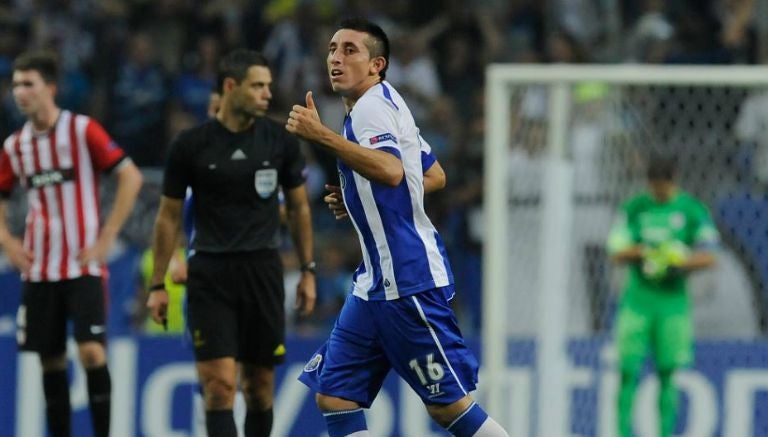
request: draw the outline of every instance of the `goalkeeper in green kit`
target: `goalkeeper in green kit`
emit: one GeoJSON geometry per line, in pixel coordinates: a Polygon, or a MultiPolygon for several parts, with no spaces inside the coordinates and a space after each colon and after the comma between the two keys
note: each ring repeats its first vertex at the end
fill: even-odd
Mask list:
{"type": "Polygon", "coordinates": [[[649,161],[647,172],[649,190],[630,199],[622,206],[619,217],[611,230],[608,242],[608,251],[615,262],[628,265],[628,275],[618,312],[616,339],[619,354],[621,377],[618,399],[618,417],[619,437],[632,436],[632,408],[640,373],[649,354],[653,357],[660,384],[658,404],[660,421],[660,437],[669,437],[673,432],[677,413],[678,393],[671,378],[676,370],[691,363],[693,352],[693,335],[691,303],[687,291],[686,280],[689,272],[715,265],[715,253],[719,244],[719,236],[708,209],[702,202],[678,188],[674,180],[675,165],[673,159],[655,155],[649,161]]]}

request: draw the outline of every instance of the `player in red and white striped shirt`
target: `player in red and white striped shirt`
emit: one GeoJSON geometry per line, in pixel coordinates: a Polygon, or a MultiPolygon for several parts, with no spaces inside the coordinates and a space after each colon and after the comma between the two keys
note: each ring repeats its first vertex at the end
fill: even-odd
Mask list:
{"type": "Polygon", "coordinates": [[[70,435],[70,409],[66,351],[66,321],[73,320],[80,359],[87,373],[89,398],[95,437],[108,436],[111,382],[106,364],[105,341],[105,259],[132,208],[142,183],[141,173],[96,121],[88,117],[59,108],[54,101],[58,68],[55,55],[34,51],[16,58],[13,70],[13,93],[16,104],[28,120],[21,129],[7,138],[0,150],[0,244],[11,263],[20,269],[24,283],[22,301],[17,318],[18,330],[17,337],[20,348],[39,353],[43,371],[43,384],[47,405],[46,410],[50,434],[57,437],[70,435]],[[29,207],[23,241],[10,233],[5,216],[7,200],[16,182],[26,190],[29,207]],[[119,181],[113,208],[102,227],[99,221],[99,172],[113,172],[119,181]]]}

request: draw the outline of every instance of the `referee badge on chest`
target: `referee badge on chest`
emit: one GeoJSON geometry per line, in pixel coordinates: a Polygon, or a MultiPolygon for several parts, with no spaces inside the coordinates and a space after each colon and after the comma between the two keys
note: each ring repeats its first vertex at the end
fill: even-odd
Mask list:
{"type": "Polygon", "coordinates": [[[268,199],[277,188],[277,179],[278,174],[277,169],[260,169],[255,172],[254,182],[256,191],[262,199],[268,199]]]}

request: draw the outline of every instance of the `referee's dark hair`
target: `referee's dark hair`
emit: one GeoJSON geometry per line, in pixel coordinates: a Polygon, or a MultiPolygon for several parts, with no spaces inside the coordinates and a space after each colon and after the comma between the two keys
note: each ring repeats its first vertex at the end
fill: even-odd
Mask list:
{"type": "Polygon", "coordinates": [[[223,57],[220,61],[216,87],[217,86],[219,92],[223,91],[223,83],[226,78],[233,78],[239,84],[247,75],[249,68],[255,66],[261,66],[269,68],[267,59],[259,52],[246,49],[235,49],[223,57]]]}
{"type": "Polygon", "coordinates": [[[646,175],[649,181],[673,181],[676,173],[676,158],[656,152],[651,154],[648,160],[648,163],[646,175]]]}
{"type": "Polygon", "coordinates": [[[42,50],[37,51],[31,51],[23,53],[16,58],[13,63],[13,71],[28,71],[33,70],[39,72],[44,81],[49,84],[58,82],[59,74],[59,65],[58,58],[54,52],[42,50]]]}
{"type": "Polygon", "coordinates": [[[379,73],[380,79],[384,81],[387,68],[389,67],[390,43],[388,37],[381,27],[374,23],[363,18],[349,18],[340,22],[337,30],[348,29],[366,33],[370,36],[366,43],[366,47],[368,48],[371,58],[381,56],[385,59],[386,63],[384,67],[379,73]]]}

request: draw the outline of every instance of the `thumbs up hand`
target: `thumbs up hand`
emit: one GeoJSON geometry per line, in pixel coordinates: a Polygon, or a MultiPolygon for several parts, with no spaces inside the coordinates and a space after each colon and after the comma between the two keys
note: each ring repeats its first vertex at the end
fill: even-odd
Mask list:
{"type": "Polygon", "coordinates": [[[305,96],[306,106],[309,109],[313,110],[317,113],[314,101],[312,95],[312,91],[308,91],[305,96]]]}
{"type": "Polygon", "coordinates": [[[312,96],[312,91],[308,91],[305,98],[306,102],[306,106],[294,105],[289,113],[289,117],[286,123],[286,130],[292,133],[314,142],[320,142],[321,139],[327,128],[322,124],[312,96]]]}

